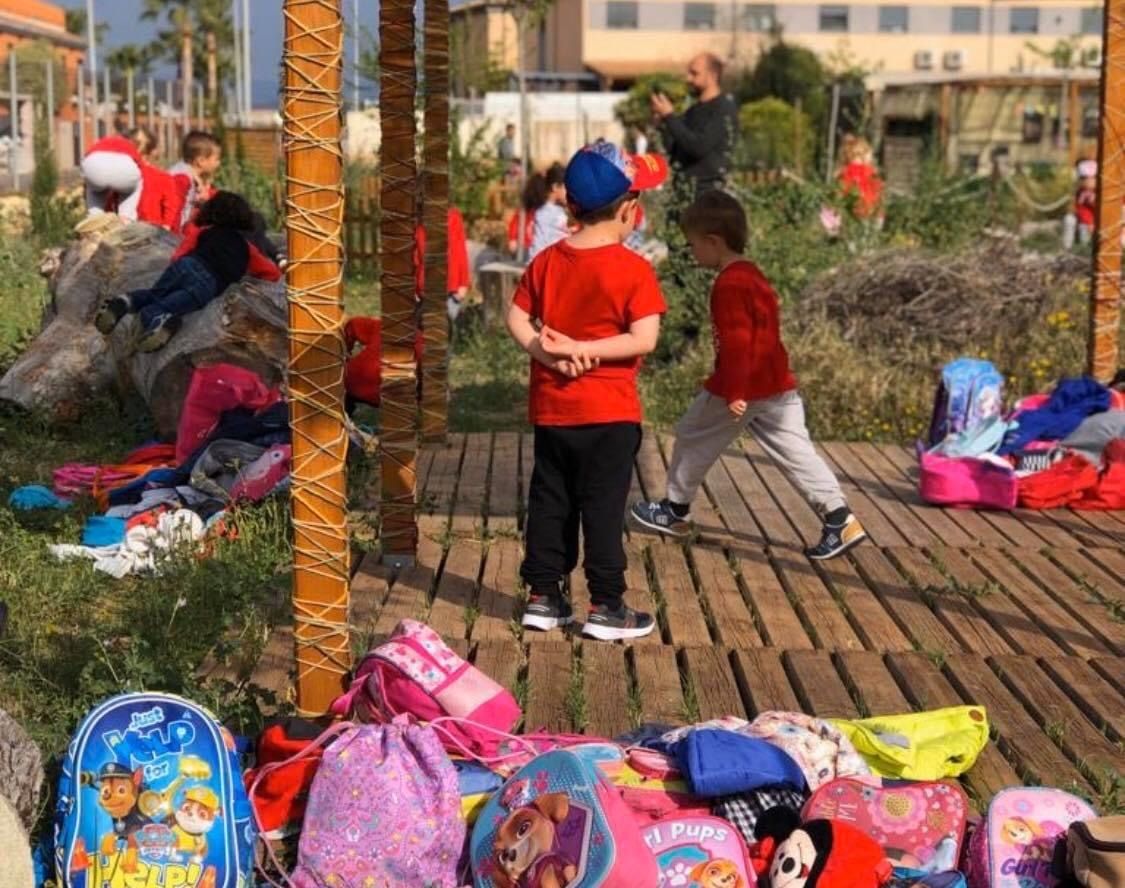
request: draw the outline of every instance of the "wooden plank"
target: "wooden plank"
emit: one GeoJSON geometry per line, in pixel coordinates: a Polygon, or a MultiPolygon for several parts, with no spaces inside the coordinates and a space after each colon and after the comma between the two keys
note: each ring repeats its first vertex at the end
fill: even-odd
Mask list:
{"type": "Polygon", "coordinates": [[[478,613],[472,629],[471,637],[476,640],[513,638],[513,625],[520,588],[518,573],[522,557],[520,546],[515,540],[502,538],[490,541],[485,561],[477,607],[478,613]]]}
{"type": "Polygon", "coordinates": [[[978,539],[968,533],[943,510],[927,506],[919,495],[916,484],[910,482],[907,478],[879,447],[873,444],[860,445],[852,445],[853,454],[870,468],[890,495],[906,505],[916,517],[932,531],[936,537],[947,545],[962,547],[977,545],[978,539]]]}
{"type": "Polygon", "coordinates": [[[911,579],[946,626],[958,639],[958,646],[964,650],[992,653],[1012,653],[1012,647],[976,606],[975,596],[991,591],[982,575],[962,558],[955,558],[956,550],[941,550],[941,571],[921,551],[897,549],[894,553],[895,560],[906,575],[911,579]]]}
{"type": "Polygon", "coordinates": [[[722,645],[737,648],[759,647],[762,642],[755,625],[753,616],[747,606],[730,565],[724,553],[710,548],[697,546],[690,552],[699,581],[700,594],[706,602],[714,628],[716,638],[722,645]]]}
{"type": "MultiPolygon", "coordinates": [[[[966,699],[959,694],[935,665],[922,654],[890,654],[887,659],[888,668],[911,703],[919,710],[925,710],[966,705],[966,699]]],[[[1004,757],[997,746],[990,742],[982,751],[973,767],[964,778],[970,793],[980,802],[987,803],[997,791],[1024,783],[1023,778],[1004,757]]]]}
{"type": "Polygon", "coordinates": [[[486,487],[491,455],[491,436],[486,433],[467,434],[464,458],[461,467],[453,511],[452,526],[454,533],[467,535],[477,533],[482,525],[485,506],[486,487]]]}
{"type": "MultiPolygon", "coordinates": [[[[705,486],[701,487],[691,505],[692,522],[697,538],[713,543],[724,543],[730,540],[730,535],[710,499],[705,486]]],[[[647,433],[646,437],[655,439],[665,465],[670,463],[675,440],[669,436],[647,433]]]]}
{"type": "Polygon", "coordinates": [[[1099,775],[1103,772],[1125,772],[1125,753],[1107,739],[1068,696],[1049,680],[1032,658],[1021,656],[1001,656],[991,660],[1003,681],[1053,740],[1086,772],[1099,775]]]}
{"type": "Polygon", "coordinates": [[[733,671],[748,712],[752,717],[767,711],[800,711],[801,705],[793,690],[778,651],[772,648],[741,650],[733,653],[733,671]]]}
{"type": "MultiPolygon", "coordinates": [[[[1024,609],[1029,619],[1059,647],[1061,653],[1072,653],[1087,659],[1111,653],[1104,644],[1078,624],[1066,610],[1018,568],[1016,563],[1035,553],[1017,549],[1011,551],[1013,561],[997,550],[980,548],[972,552],[973,559],[982,570],[1004,589],[1008,596],[1024,609]]],[[[1030,650],[1026,653],[1037,653],[1051,656],[1055,651],[1040,649],[1030,650]]]]}
{"type": "Polygon", "coordinates": [[[924,651],[948,651],[960,648],[960,642],[928,605],[917,583],[905,578],[888,558],[888,554],[897,561],[901,557],[909,557],[915,550],[897,548],[884,552],[874,547],[858,547],[851,554],[860,574],[886,609],[920,649],[924,651]]]}
{"type": "MultiPolygon", "coordinates": [[[[1119,655],[1125,653],[1125,624],[1110,617],[1106,608],[1092,590],[1040,553],[1023,550],[1019,559],[1019,566],[1050,595],[1064,606],[1075,622],[1104,643],[1110,651],[1119,655]]],[[[1079,557],[1072,558],[1064,557],[1064,561],[1074,564],[1076,569],[1086,570],[1087,562],[1079,557]]]]}
{"type": "MultiPolygon", "coordinates": [[[[946,547],[931,547],[930,555],[953,582],[955,597],[970,599],[974,608],[1007,643],[1011,651],[1018,653],[1063,653],[1062,649],[1051,638],[1045,637],[1041,628],[1000,584],[990,581],[970,560],[966,553],[946,547]]],[[[979,647],[967,646],[967,650],[979,653],[993,652],[992,647],[979,647]]],[[[972,550],[976,555],[982,550],[972,550]]],[[[995,653],[1007,653],[997,649],[995,653]]]]}
{"type": "Polygon", "coordinates": [[[1109,526],[1103,525],[1104,518],[1100,519],[1097,516],[1103,513],[1068,510],[1053,510],[1048,513],[1053,521],[1065,530],[1084,547],[1114,546],[1118,544],[1115,539],[1118,530],[1123,529],[1110,517],[1109,526]]]}
{"type": "MultiPolygon", "coordinates": [[[[249,683],[275,692],[279,703],[296,703],[295,685],[297,673],[295,637],[292,625],[278,625],[273,628],[259,657],[249,676],[249,683]]],[[[272,715],[277,710],[267,706],[262,709],[264,715],[272,715]]],[[[339,693],[344,691],[344,676],[340,676],[339,693]]]]}
{"type": "Polygon", "coordinates": [[[525,725],[528,731],[569,732],[574,730],[568,705],[571,699],[572,663],[572,649],[570,643],[563,641],[551,641],[529,647],[528,656],[528,699],[525,711],[525,725]]]}
{"type": "Polygon", "coordinates": [[[385,603],[375,623],[374,635],[376,640],[389,636],[401,620],[406,618],[425,621],[428,616],[430,593],[434,580],[434,571],[429,568],[417,565],[403,568],[395,575],[385,603]]]}
{"type": "Polygon", "coordinates": [[[690,684],[694,692],[699,721],[705,721],[726,716],[744,717],[746,713],[731,666],[728,652],[722,647],[707,647],[703,648],[684,648],[683,659],[690,684]]]}
{"type": "Polygon", "coordinates": [[[520,483],[519,487],[520,497],[519,515],[521,529],[525,527],[529,487],[534,467],[534,435],[530,433],[525,433],[520,436],[520,483]]]}
{"type": "Polygon", "coordinates": [[[1086,539],[1082,536],[1071,533],[1059,519],[1063,513],[1056,510],[1036,510],[1017,508],[1010,513],[1049,546],[1060,548],[1078,548],[1086,544],[1086,539]]]}
{"type": "Polygon", "coordinates": [[[359,569],[351,581],[349,605],[349,624],[351,632],[353,650],[367,651],[373,638],[377,616],[383,605],[390,588],[390,579],[394,569],[382,564],[377,552],[367,552],[364,556],[359,569]]]}
{"type": "MultiPolygon", "coordinates": [[[[1120,546],[1111,548],[1105,547],[1093,547],[1086,550],[1086,554],[1100,566],[1107,574],[1121,583],[1125,583],[1125,554],[1120,546]]],[[[1125,545],[1124,539],[1122,545],[1125,545]]]]}
{"type": "Polygon", "coordinates": [[[819,539],[822,528],[822,522],[800,493],[793,487],[785,474],[773,462],[757,442],[750,438],[744,438],[743,443],[744,449],[752,465],[794,528],[805,545],[815,545],[819,539]]]}
{"type": "Polygon", "coordinates": [[[519,434],[511,432],[497,432],[493,446],[488,511],[488,526],[491,532],[515,533],[517,525],[520,461],[519,452],[519,434]]]}
{"type": "Polygon", "coordinates": [[[859,718],[860,712],[836,670],[830,654],[825,651],[791,651],[783,654],[786,670],[793,687],[804,704],[802,710],[823,718],[859,718]]]}
{"type": "Polygon", "coordinates": [[[474,665],[484,673],[509,690],[515,692],[519,683],[519,675],[523,666],[523,657],[522,650],[516,641],[510,637],[506,639],[488,639],[478,642],[475,647],[474,665]]]}
{"type": "Polygon", "coordinates": [[[654,573],[663,602],[667,636],[675,645],[705,645],[711,643],[711,635],[682,550],[674,544],[660,544],[651,546],[650,553],[653,561],[654,573]]]}
{"type": "Polygon", "coordinates": [[[888,716],[912,711],[911,705],[890,674],[881,654],[870,651],[840,653],[838,659],[845,682],[854,697],[859,700],[865,717],[888,716]]]}
{"type": "Polygon", "coordinates": [[[482,545],[475,541],[459,539],[453,542],[446,557],[444,568],[439,578],[435,595],[430,611],[429,624],[443,636],[455,638],[466,638],[471,621],[476,617],[469,611],[475,600],[483,552],[482,545]]]}
{"type": "MultiPolygon", "coordinates": [[[[765,545],[765,536],[760,531],[754,516],[736,486],[720,457],[707,473],[705,485],[718,510],[718,516],[729,537],[755,545],[765,545]]],[[[722,455],[737,458],[740,450],[734,445],[722,455]]]]}
{"type": "MultiPolygon", "coordinates": [[[[626,605],[636,610],[657,616],[659,611],[656,598],[650,588],[645,561],[645,553],[636,539],[631,539],[625,542],[625,548],[627,560],[626,579],[627,588],[624,598],[626,605]]],[[[658,645],[663,642],[659,628],[648,635],[630,642],[632,644],[651,644],[658,645]]],[[[574,598],[572,584],[572,599],[576,615],[583,614],[579,609],[579,601],[574,598]]]]}
{"type": "Polygon", "coordinates": [[[783,649],[811,649],[813,644],[765,553],[757,550],[749,550],[740,554],[737,560],[738,574],[742,577],[748,597],[758,618],[758,627],[766,644],[783,649]]]}
{"type": "MultiPolygon", "coordinates": [[[[934,534],[909,508],[892,495],[879,478],[864,461],[860,459],[848,444],[832,443],[823,445],[824,451],[828,453],[843,472],[848,475],[892,525],[898,536],[908,545],[922,547],[937,541],[934,534]]],[[[897,540],[886,544],[898,545],[897,540]]],[[[861,523],[864,517],[860,514],[861,523]]]]}
{"type": "Polygon", "coordinates": [[[592,642],[582,644],[581,655],[586,722],[585,731],[595,736],[606,738],[612,738],[634,727],[629,709],[630,691],[624,646],[592,642]]]}
{"type": "Polygon", "coordinates": [[[450,434],[446,445],[433,445],[434,455],[426,486],[421,501],[420,513],[439,519],[437,523],[443,528],[452,511],[458,476],[465,444],[465,434],[450,434]]]}
{"type": "Polygon", "coordinates": [[[1118,743],[1125,742],[1125,695],[1113,687],[1087,663],[1072,657],[1047,657],[1040,660],[1041,667],[1078,707],[1096,724],[1105,728],[1118,743]]]}
{"type": "Polygon", "coordinates": [[[1121,622],[1119,613],[1115,615],[1115,607],[1107,603],[1122,599],[1121,585],[1105,571],[1082,553],[1071,550],[1056,550],[1049,553],[1049,558],[1077,581],[1077,587],[1072,583],[1063,584],[1059,589],[1085,601],[1089,619],[1094,620],[1100,634],[1110,642],[1114,651],[1119,655],[1125,652],[1125,623],[1121,622]]]}
{"type": "MultiPolygon", "coordinates": [[[[837,558],[818,563],[816,567],[832,592],[834,597],[849,615],[851,624],[859,636],[865,648],[876,651],[913,650],[913,645],[860,575],[852,562],[845,558],[837,558]]],[[[881,553],[876,547],[863,547],[881,558],[881,553]]]]}
{"type": "Polygon", "coordinates": [[[985,510],[979,513],[998,530],[1013,544],[1020,547],[1035,548],[1042,547],[1047,542],[1032,529],[1025,524],[1011,512],[985,510]]]}
{"type": "MultiPolygon", "coordinates": [[[[837,460],[838,451],[843,445],[824,444],[817,447],[818,452],[837,477],[847,502],[867,532],[872,542],[881,547],[908,545],[907,540],[896,526],[894,521],[885,514],[874,491],[867,490],[862,481],[854,479],[849,472],[845,471],[837,460]]],[[[841,458],[846,458],[846,453],[840,450],[841,458]]]]}
{"type": "Polygon", "coordinates": [[[1073,780],[1080,787],[1088,786],[1083,776],[1047,737],[1041,727],[1015,699],[994,674],[982,658],[973,654],[956,654],[947,659],[945,671],[951,682],[965,699],[985,707],[991,724],[998,733],[998,741],[1020,765],[1020,769],[1043,785],[1066,786],[1073,780]]]}
{"type": "MultiPolygon", "coordinates": [[[[743,498],[761,531],[764,542],[769,545],[799,549],[803,547],[803,541],[794,527],[785,516],[769,492],[744,451],[725,454],[720,461],[743,498]]],[[[752,539],[744,540],[735,537],[739,547],[749,547],[758,548],[758,543],[752,539]]]]}
{"type": "Polygon", "coordinates": [[[805,555],[786,550],[777,550],[772,553],[771,562],[818,646],[827,650],[854,650],[863,648],[863,643],[805,555]]]}
{"type": "Polygon", "coordinates": [[[1125,694],[1125,658],[1102,658],[1090,662],[1091,666],[1113,687],[1121,693],[1125,694]]]}
{"type": "Polygon", "coordinates": [[[647,432],[643,436],[636,460],[637,469],[644,492],[645,498],[650,501],[662,499],[666,493],[666,474],[665,465],[660,452],[658,440],[654,434],[647,432]]]}
{"type": "Polygon", "coordinates": [[[630,648],[636,679],[641,721],[663,724],[679,724],[684,722],[684,704],[679,670],[673,650],[666,646],[637,646],[630,648]]]}

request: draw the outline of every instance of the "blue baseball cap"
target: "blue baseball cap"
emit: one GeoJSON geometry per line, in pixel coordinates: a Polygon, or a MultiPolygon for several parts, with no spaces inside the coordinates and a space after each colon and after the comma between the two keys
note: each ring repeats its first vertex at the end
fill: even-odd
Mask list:
{"type": "Polygon", "coordinates": [[[578,150],[566,167],[565,180],[568,201],[577,213],[589,213],[609,206],[626,194],[652,189],[662,184],[667,179],[668,167],[665,159],[655,154],[629,155],[603,138],[578,150]]]}

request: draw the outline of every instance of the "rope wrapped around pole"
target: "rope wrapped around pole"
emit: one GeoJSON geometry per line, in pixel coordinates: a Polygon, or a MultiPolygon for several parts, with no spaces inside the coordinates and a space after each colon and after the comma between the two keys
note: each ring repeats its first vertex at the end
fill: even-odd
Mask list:
{"type": "Polygon", "coordinates": [[[344,360],[342,286],[343,158],[340,139],[340,116],[343,34],[339,0],[285,0],[283,9],[285,32],[282,110],[285,163],[285,215],[290,261],[287,271],[289,310],[289,396],[292,437],[292,509],[294,552],[293,604],[297,671],[297,710],[304,715],[322,715],[340,690],[342,677],[351,666],[348,629],[349,569],[345,460],[349,441],[345,427],[343,374],[344,360]]]}

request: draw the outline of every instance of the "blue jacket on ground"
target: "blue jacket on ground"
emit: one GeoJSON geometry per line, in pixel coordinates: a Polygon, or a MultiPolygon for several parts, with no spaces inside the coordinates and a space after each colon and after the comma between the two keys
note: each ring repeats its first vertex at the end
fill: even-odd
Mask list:
{"type": "Polygon", "coordinates": [[[799,791],[806,790],[806,781],[802,770],[790,756],[779,748],[763,740],[720,729],[701,729],[693,731],[674,745],[674,755],[696,794],[707,797],[722,796],[755,790],[765,786],[786,786],[799,791]]]}
{"type": "Polygon", "coordinates": [[[1107,388],[1088,376],[1061,380],[1047,402],[1040,408],[1017,416],[1018,426],[1008,434],[998,452],[1002,455],[1017,452],[1034,441],[1054,441],[1063,439],[1076,429],[1087,416],[1108,410],[1110,405],[1110,394],[1107,388]]]}

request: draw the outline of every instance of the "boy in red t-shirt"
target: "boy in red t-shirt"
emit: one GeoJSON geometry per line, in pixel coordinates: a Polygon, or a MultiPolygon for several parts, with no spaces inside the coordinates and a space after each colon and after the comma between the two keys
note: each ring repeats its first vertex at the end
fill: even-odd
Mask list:
{"type": "Polygon", "coordinates": [[[728,446],[748,428],[821,516],[824,524],[819,544],[805,551],[809,558],[823,560],[835,557],[860,542],[867,535],[848,508],[837,479],[813,446],[806,426],[804,409],[781,337],[778,298],[760,270],[742,255],[747,243],[747,219],[738,201],[721,191],[704,194],[684,213],[681,223],[697,263],[720,271],[710,294],[716,369],[677,426],[665,500],[634,504],[630,514],[641,525],[680,538],[690,533],[690,506],[708,470],[728,446]]]}
{"type": "Polygon", "coordinates": [[[521,622],[526,627],[548,630],[574,622],[564,581],[577,564],[580,525],[585,543],[585,571],[592,604],[583,634],[605,640],[642,637],[653,631],[653,617],[624,606],[626,559],[621,539],[635,456],[641,441],[641,408],[636,379],[642,356],[655,348],[665,303],[650,263],[622,246],[634,227],[640,191],[659,185],[667,175],[667,164],[654,156],[630,157],[603,140],[581,149],[570,161],[565,176],[570,209],[582,227],[577,233],[543,250],[530,264],[516,291],[506,322],[514,339],[532,356],[528,413],[535,430],[535,463],[529,491],[525,557],[520,574],[530,588],[530,599],[521,622]]]}

